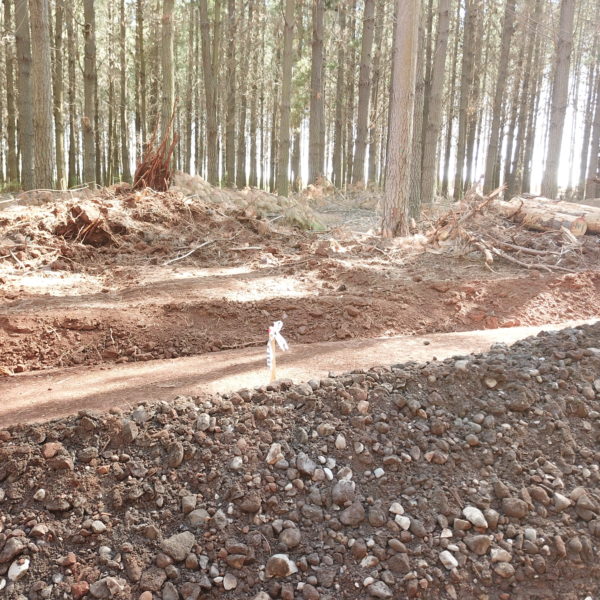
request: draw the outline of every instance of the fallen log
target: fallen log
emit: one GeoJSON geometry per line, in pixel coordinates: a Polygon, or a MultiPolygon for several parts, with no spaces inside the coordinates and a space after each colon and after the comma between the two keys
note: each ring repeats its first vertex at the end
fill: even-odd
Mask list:
{"type": "Polygon", "coordinates": [[[556,202],[541,198],[514,197],[511,201],[495,201],[494,206],[500,213],[521,223],[531,229],[541,231],[550,231],[559,230],[563,227],[578,237],[588,233],[600,233],[600,209],[587,205],[565,202],[556,202]]]}

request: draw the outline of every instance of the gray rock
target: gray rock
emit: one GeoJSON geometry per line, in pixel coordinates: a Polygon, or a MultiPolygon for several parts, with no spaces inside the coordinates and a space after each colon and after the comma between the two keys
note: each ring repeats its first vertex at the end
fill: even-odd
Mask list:
{"type": "Polygon", "coordinates": [[[365,520],[365,510],[360,502],[354,502],[353,504],[340,513],[340,517],[339,518],[342,524],[349,526],[356,526],[365,520]]]}
{"type": "Polygon", "coordinates": [[[486,554],[490,546],[491,542],[490,538],[485,535],[475,535],[466,537],[464,541],[469,549],[474,553],[482,556],[486,554]]]}
{"type": "Polygon", "coordinates": [[[157,592],[161,589],[163,584],[166,580],[167,576],[164,570],[154,566],[153,566],[143,572],[140,581],[140,589],[146,591],[157,592]]]}
{"type": "Polygon", "coordinates": [[[471,506],[467,506],[462,510],[463,514],[470,523],[476,527],[484,528],[488,528],[488,523],[483,514],[481,510],[475,507],[471,506]]]}
{"type": "Polygon", "coordinates": [[[317,464],[304,453],[300,451],[296,458],[296,467],[300,473],[306,476],[312,477],[316,469],[317,464]]]}
{"type": "Polygon", "coordinates": [[[377,581],[367,586],[367,590],[370,596],[374,598],[385,599],[393,598],[393,594],[388,585],[381,581],[377,581]]]}
{"type": "Polygon", "coordinates": [[[289,559],[288,555],[284,554],[275,554],[268,559],[265,569],[265,574],[267,578],[283,578],[295,573],[298,571],[296,564],[289,559]]]}
{"type": "Polygon", "coordinates": [[[512,498],[504,498],[502,502],[502,510],[504,514],[510,517],[519,518],[523,518],[528,514],[529,510],[527,503],[525,501],[518,498],[510,497],[512,498]]]}
{"type": "Polygon", "coordinates": [[[295,528],[287,528],[282,531],[279,537],[279,541],[287,547],[285,548],[291,549],[296,547],[300,544],[301,540],[301,533],[299,529],[295,528]]]}
{"type": "Polygon", "coordinates": [[[14,538],[9,538],[0,554],[0,563],[6,563],[11,561],[15,558],[22,553],[25,548],[25,544],[19,538],[13,537],[14,538]]]}
{"type": "Polygon", "coordinates": [[[196,541],[195,537],[190,531],[186,531],[179,534],[176,534],[162,541],[161,546],[160,546],[163,551],[177,562],[183,561],[190,552],[196,541]]]}
{"type": "Polygon", "coordinates": [[[332,489],[332,501],[338,506],[342,507],[349,503],[353,502],[355,498],[355,484],[353,481],[344,480],[336,482],[332,489]]]}
{"type": "Polygon", "coordinates": [[[187,516],[187,521],[191,527],[197,527],[205,525],[209,521],[210,517],[209,513],[204,509],[197,509],[190,512],[187,516]]]}
{"type": "Polygon", "coordinates": [[[179,600],[179,593],[175,585],[171,582],[166,582],[162,590],[162,600],[179,600]]]}

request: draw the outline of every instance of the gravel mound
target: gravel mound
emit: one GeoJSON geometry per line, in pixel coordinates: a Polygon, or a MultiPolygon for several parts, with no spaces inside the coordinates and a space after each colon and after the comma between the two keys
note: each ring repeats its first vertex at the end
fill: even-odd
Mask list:
{"type": "Polygon", "coordinates": [[[395,365],[294,385],[290,381],[219,397],[181,397],[170,403],[146,403],[127,413],[115,411],[108,415],[84,412],[70,419],[0,431],[0,595],[10,599],[66,598],[196,600],[205,598],[296,599],[380,598],[577,599],[596,596],[600,588],[600,568],[597,556],[600,539],[600,410],[600,324],[532,337],[509,348],[499,345],[486,354],[429,363],[395,365]]]}

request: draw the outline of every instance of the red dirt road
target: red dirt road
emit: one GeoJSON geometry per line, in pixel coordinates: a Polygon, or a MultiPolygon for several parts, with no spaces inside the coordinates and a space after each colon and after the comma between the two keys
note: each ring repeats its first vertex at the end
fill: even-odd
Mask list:
{"type": "MultiPolygon", "coordinates": [[[[204,393],[222,393],[263,385],[267,382],[264,347],[219,352],[190,357],[98,367],[76,367],[14,376],[0,381],[0,427],[64,417],[82,410],[106,410],[123,407],[146,401],[170,400],[179,395],[196,395],[204,393]]],[[[298,382],[326,377],[332,371],[338,373],[355,369],[411,361],[421,361],[485,351],[495,342],[511,343],[544,330],[552,330],[583,323],[574,321],[536,327],[520,327],[418,336],[405,336],[293,345],[290,352],[278,355],[278,376],[298,382]]]]}

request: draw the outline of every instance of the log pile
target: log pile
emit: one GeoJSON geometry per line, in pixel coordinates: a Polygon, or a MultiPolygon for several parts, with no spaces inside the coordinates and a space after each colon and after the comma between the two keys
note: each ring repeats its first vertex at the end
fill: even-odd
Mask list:
{"type": "Polygon", "coordinates": [[[462,257],[474,253],[483,257],[487,267],[491,269],[498,258],[523,268],[547,271],[572,272],[585,261],[582,257],[583,242],[580,236],[596,227],[596,215],[600,216],[600,210],[590,207],[582,208],[578,205],[566,206],[570,203],[560,202],[560,210],[552,210],[540,201],[535,202],[527,198],[506,202],[499,200],[504,188],[499,188],[486,197],[480,195],[475,188],[469,191],[462,202],[456,204],[436,221],[427,233],[428,247],[437,248],[436,252],[447,251],[462,257]]]}
{"type": "Polygon", "coordinates": [[[539,231],[560,231],[563,227],[577,237],[581,237],[587,233],[600,234],[600,208],[586,205],[562,201],[554,201],[539,197],[528,197],[518,196],[509,201],[494,200],[494,207],[503,215],[521,224],[529,229],[539,231]]]}

